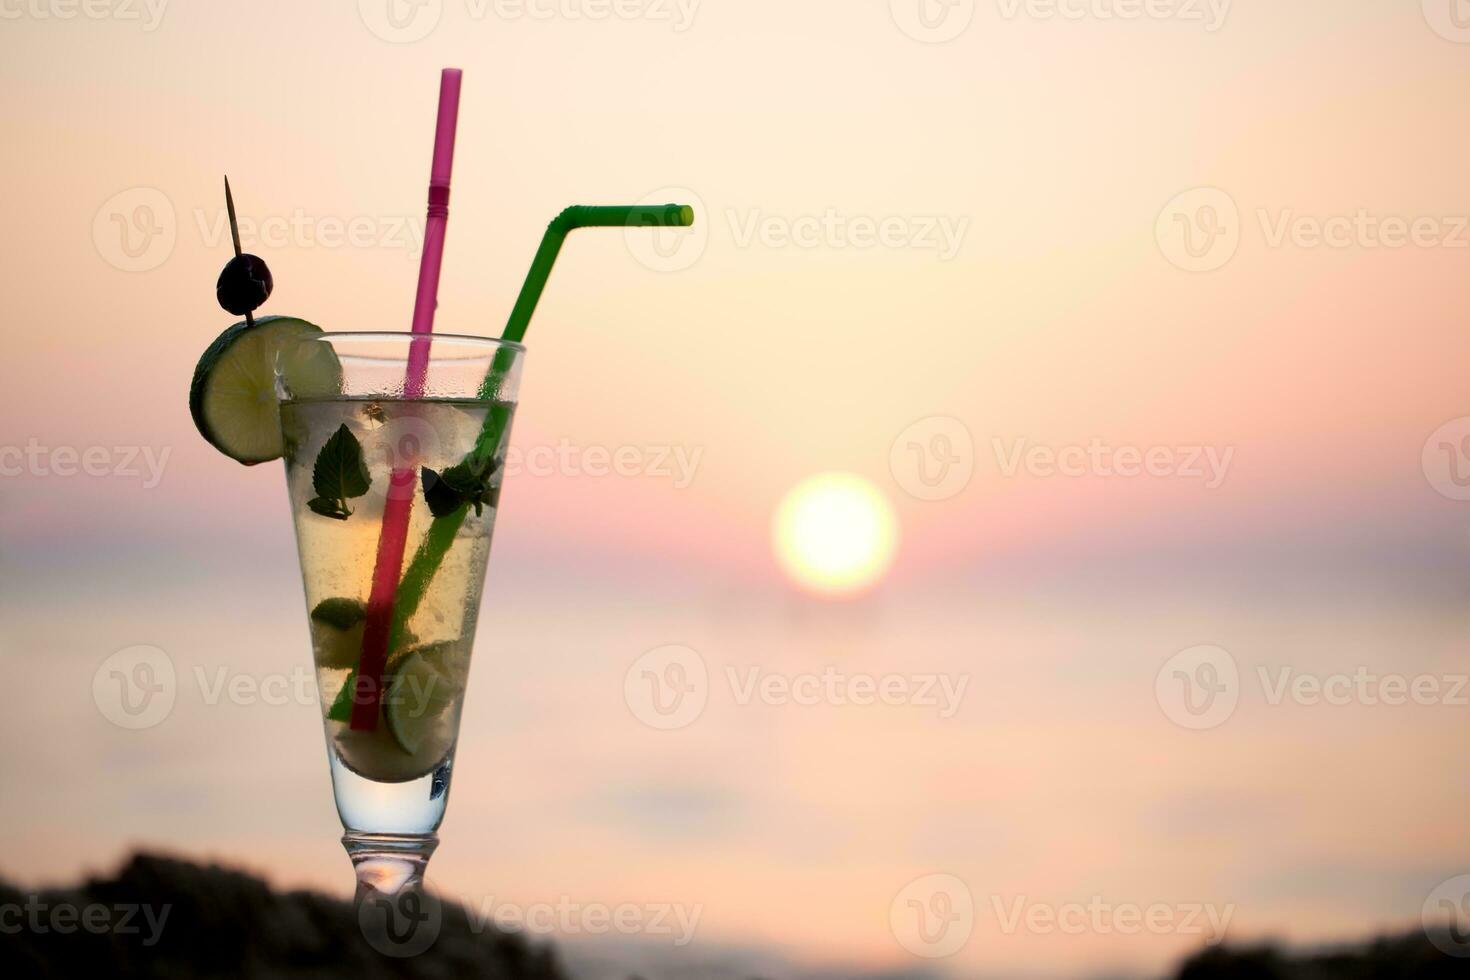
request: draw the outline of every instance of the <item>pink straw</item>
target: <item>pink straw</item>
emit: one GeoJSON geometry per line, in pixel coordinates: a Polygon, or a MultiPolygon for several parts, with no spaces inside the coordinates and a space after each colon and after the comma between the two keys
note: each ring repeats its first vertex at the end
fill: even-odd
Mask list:
{"type": "MultiPolygon", "coordinates": [[[[443,69],[428,197],[427,222],[412,327],[413,334],[431,334],[433,327],[443,253],[462,74],[460,69],[443,69]]],[[[429,345],[427,341],[412,343],[404,397],[420,398],[427,365],[429,345]]]]}
{"type": "MultiPolygon", "coordinates": [[[[395,467],[390,476],[364,630],[363,646],[357,676],[350,722],[350,729],[372,731],[377,725],[397,590],[405,550],[412,501],[417,477],[415,465],[395,467]]],[[[413,399],[423,396],[442,263],[462,72],[449,67],[442,72],[435,140],[428,197],[428,211],[412,327],[415,338],[411,341],[403,397],[413,399]]]]}

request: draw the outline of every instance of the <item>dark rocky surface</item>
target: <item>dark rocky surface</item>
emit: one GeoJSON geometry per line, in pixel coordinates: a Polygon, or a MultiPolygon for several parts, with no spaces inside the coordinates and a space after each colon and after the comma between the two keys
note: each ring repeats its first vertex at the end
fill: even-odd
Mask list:
{"type": "MultiPolygon", "coordinates": [[[[75,888],[27,892],[0,882],[0,975],[7,977],[107,977],[388,978],[483,978],[487,980],[570,980],[550,946],[472,920],[461,907],[449,902],[434,908],[432,943],[420,951],[386,939],[348,902],[309,892],[274,892],[266,882],[244,872],[140,853],[111,878],[92,879],[75,888]]],[[[1470,959],[1447,956],[1422,931],[1316,952],[1287,951],[1272,946],[1215,948],[1193,955],[1174,972],[1174,980],[1443,980],[1470,977],[1470,959]]],[[[1469,949],[1442,935],[1440,946],[1469,949]]],[[[901,976],[935,976],[931,970],[901,976]]]]}
{"type": "Polygon", "coordinates": [[[143,977],[354,978],[364,980],[381,977],[442,978],[476,977],[491,980],[567,980],[549,947],[469,921],[462,908],[444,903],[433,947],[417,955],[387,955],[369,942],[351,903],[309,892],[276,893],[261,879],[236,871],[143,854],[133,857],[113,878],[89,880],[78,888],[27,892],[0,883],[0,970],[6,977],[143,977]]]}

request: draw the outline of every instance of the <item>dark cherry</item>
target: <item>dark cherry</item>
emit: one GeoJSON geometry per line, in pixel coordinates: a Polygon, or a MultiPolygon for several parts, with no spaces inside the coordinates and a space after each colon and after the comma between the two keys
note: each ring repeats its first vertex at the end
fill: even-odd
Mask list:
{"type": "Polygon", "coordinates": [[[216,288],[217,298],[221,306],[234,315],[244,315],[252,312],[264,304],[272,292],[273,284],[271,273],[262,259],[252,254],[241,254],[231,259],[220,274],[216,288]]]}

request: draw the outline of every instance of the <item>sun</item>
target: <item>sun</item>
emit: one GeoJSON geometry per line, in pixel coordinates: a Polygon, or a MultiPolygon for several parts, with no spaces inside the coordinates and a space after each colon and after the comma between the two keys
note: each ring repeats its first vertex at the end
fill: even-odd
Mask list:
{"type": "Polygon", "coordinates": [[[827,473],[804,480],[787,493],[776,510],[773,524],[775,556],[794,584],[819,595],[836,598],[852,597],[868,590],[880,581],[891,565],[897,546],[896,520],[888,500],[871,482],[850,473],[827,473]]]}

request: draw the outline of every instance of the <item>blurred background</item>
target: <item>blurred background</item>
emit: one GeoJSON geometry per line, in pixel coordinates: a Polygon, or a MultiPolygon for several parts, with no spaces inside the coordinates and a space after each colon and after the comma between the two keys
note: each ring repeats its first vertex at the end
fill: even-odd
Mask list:
{"type": "Polygon", "coordinates": [[[1453,107],[1470,81],[1470,14],[1462,4],[1231,0],[353,0],[202,5],[155,0],[0,0],[0,202],[5,352],[0,404],[1,877],[36,888],[112,870],[138,847],[245,868],[280,887],[351,893],[323,754],[294,541],[278,466],[241,469],[197,436],[185,404],[194,361],[230,318],[212,292],[230,250],[220,175],[232,178],[245,248],[269,262],[277,287],[264,312],[300,315],[330,329],[406,329],[412,305],[440,67],[466,70],[438,330],[498,335],[546,221],[568,203],[691,202],[699,223],[688,231],[580,233],[570,240],[533,327],[450,805],[429,877],[435,889],[505,922],[537,907],[638,908],[631,929],[595,929],[574,913],[550,929],[575,976],[1153,977],[1215,942],[1328,944],[1470,918],[1470,786],[1453,760],[1465,734],[1470,443],[1467,134],[1453,107]],[[146,646],[160,696],[142,716],[119,709],[109,667],[146,646]]]}

